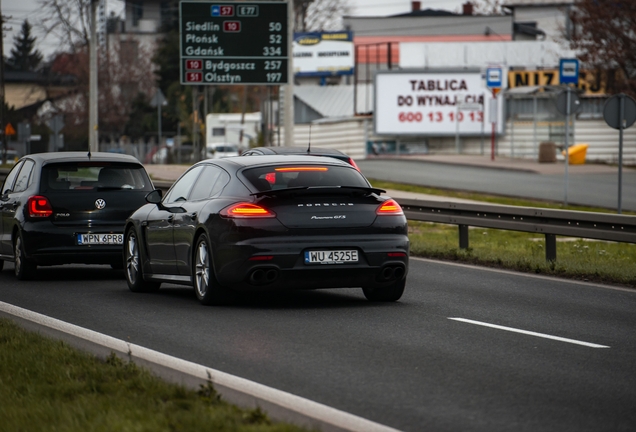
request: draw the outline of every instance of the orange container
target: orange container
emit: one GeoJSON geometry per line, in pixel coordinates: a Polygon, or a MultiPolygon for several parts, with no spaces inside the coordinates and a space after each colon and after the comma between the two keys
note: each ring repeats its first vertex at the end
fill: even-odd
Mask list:
{"type": "MultiPolygon", "coordinates": [[[[569,155],[568,164],[585,164],[587,150],[589,146],[588,144],[576,144],[569,148],[569,155]]],[[[566,151],[561,151],[564,157],[566,155],[566,151]]]]}

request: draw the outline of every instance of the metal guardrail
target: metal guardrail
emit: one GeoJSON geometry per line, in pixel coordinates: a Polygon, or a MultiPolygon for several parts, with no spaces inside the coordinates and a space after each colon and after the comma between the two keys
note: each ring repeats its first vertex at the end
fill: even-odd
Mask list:
{"type": "MultiPolygon", "coordinates": [[[[549,209],[490,204],[404,199],[395,199],[403,208],[407,219],[421,221],[457,225],[459,233],[459,248],[464,249],[469,247],[469,226],[543,234],[546,241],[546,261],[556,261],[556,235],[631,243],[636,243],[636,216],[549,209]]],[[[169,181],[154,181],[154,186],[165,191],[173,184],[169,181]]],[[[0,168],[0,182],[4,179],[9,170],[0,168]]]]}
{"type": "Polygon", "coordinates": [[[459,229],[459,247],[463,249],[469,246],[468,226],[535,233],[545,235],[546,243],[546,261],[556,261],[556,235],[631,243],[636,243],[636,217],[632,216],[611,214],[498,205],[493,204],[467,203],[404,199],[397,199],[398,203],[402,206],[407,219],[457,225],[459,229]]]}

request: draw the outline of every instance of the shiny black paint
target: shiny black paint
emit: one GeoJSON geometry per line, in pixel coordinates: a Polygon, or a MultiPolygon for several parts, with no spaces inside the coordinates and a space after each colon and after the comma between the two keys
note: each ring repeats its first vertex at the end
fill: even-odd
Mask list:
{"type": "Polygon", "coordinates": [[[247,185],[240,172],[248,167],[274,163],[283,164],[296,163],[346,166],[355,169],[349,165],[331,158],[274,155],[229,158],[203,161],[197,165],[214,165],[228,172],[231,179],[219,196],[204,200],[175,202],[172,206],[180,209],[180,213],[171,213],[170,205],[165,203],[144,205],[127,220],[127,226],[135,228],[140,234],[141,244],[140,251],[146,280],[182,283],[192,285],[192,265],[196,241],[202,233],[206,234],[210,243],[215,278],[222,286],[239,291],[352,287],[383,287],[392,284],[379,279],[381,270],[388,265],[403,266],[405,277],[408,270],[409,245],[406,219],[403,215],[375,216],[375,209],[388,198],[373,194],[331,195],[322,193],[318,195],[306,191],[292,197],[256,196],[253,187],[247,185]],[[356,203],[349,220],[329,225],[321,221],[310,226],[298,217],[306,208],[297,211],[298,203],[310,201],[350,201],[356,203]],[[310,249],[354,249],[359,251],[359,263],[309,266],[304,263],[304,251],[310,249]],[[279,217],[258,219],[230,219],[218,215],[224,208],[238,202],[251,202],[280,212],[279,217]],[[248,278],[255,269],[276,270],[277,279],[270,283],[256,284],[248,278]],[[249,259],[257,256],[273,256],[270,261],[253,261],[249,259]],[[388,252],[401,252],[404,256],[388,257],[388,252]]]}
{"type": "MultiPolygon", "coordinates": [[[[135,210],[146,202],[144,198],[153,188],[152,184],[141,164],[132,156],[100,153],[92,153],[90,160],[86,153],[74,152],[59,152],[28,155],[21,159],[35,162],[28,188],[23,191],[5,193],[0,198],[0,210],[2,214],[2,222],[0,226],[0,237],[2,248],[0,252],[0,259],[14,262],[13,243],[17,235],[22,235],[26,258],[38,265],[54,265],[75,263],[120,265],[122,261],[122,247],[118,245],[98,245],[82,246],[77,244],[77,233],[123,233],[125,219],[135,210]],[[41,174],[43,166],[50,163],[74,163],[79,161],[100,163],[129,164],[142,170],[148,185],[147,189],[119,191],[114,190],[76,191],[72,195],[62,191],[42,190],[41,174]],[[29,197],[36,195],[47,196],[53,208],[53,215],[45,218],[29,218],[26,206],[29,197]],[[95,203],[98,197],[106,201],[106,206],[102,211],[96,208],[95,203]]],[[[5,192],[8,186],[3,186],[5,192]]]]}

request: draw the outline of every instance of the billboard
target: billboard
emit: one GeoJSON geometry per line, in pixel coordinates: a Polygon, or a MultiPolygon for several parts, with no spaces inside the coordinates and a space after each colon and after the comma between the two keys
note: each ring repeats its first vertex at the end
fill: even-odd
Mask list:
{"type": "Polygon", "coordinates": [[[491,120],[496,120],[500,134],[503,129],[503,97],[498,95],[497,119],[491,119],[488,110],[489,102],[493,97],[491,92],[486,88],[483,73],[477,69],[470,71],[415,71],[381,72],[376,75],[375,88],[375,134],[380,135],[426,135],[431,136],[458,135],[480,135],[484,129],[491,130],[491,120]]]}
{"type": "Polygon", "coordinates": [[[348,75],[353,74],[355,59],[353,37],[352,32],[329,32],[295,33],[293,44],[293,62],[295,76],[319,76],[348,75]]]}

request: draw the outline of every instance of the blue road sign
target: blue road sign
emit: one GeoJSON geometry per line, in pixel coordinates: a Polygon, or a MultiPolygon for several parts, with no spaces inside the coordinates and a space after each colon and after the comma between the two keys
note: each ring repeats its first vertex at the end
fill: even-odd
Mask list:
{"type": "Polygon", "coordinates": [[[579,63],[578,59],[560,59],[559,76],[559,80],[560,84],[571,84],[578,85],[579,79],[579,63]]]}
{"type": "Polygon", "coordinates": [[[215,17],[219,17],[220,15],[220,6],[216,5],[212,5],[214,6],[211,6],[211,16],[215,17]]]}
{"type": "Polygon", "coordinates": [[[487,87],[492,88],[502,88],[503,75],[502,68],[488,68],[486,72],[486,83],[487,87]]]}

